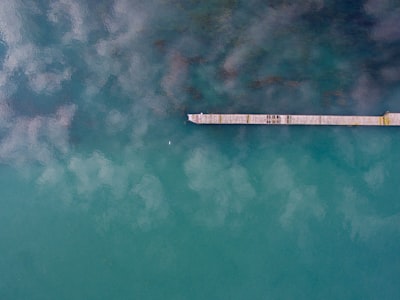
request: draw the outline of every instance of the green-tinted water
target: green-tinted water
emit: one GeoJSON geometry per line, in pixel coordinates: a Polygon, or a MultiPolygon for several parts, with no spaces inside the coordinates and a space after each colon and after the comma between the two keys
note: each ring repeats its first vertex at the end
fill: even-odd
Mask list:
{"type": "Polygon", "coordinates": [[[398,199],[399,142],[397,128],[344,128],[237,126],[198,126],[186,122],[186,112],[212,112],[381,114],[386,110],[399,111],[399,31],[393,26],[400,17],[399,6],[391,1],[306,1],[301,4],[290,1],[156,1],[31,1],[6,0],[0,3],[0,274],[0,299],[395,299],[399,297],[400,203],[398,199]]]}

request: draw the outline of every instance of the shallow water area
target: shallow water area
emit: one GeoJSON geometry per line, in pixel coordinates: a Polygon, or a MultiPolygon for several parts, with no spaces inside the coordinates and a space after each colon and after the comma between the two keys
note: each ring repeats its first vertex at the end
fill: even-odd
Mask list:
{"type": "Polygon", "coordinates": [[[78,0],[34,1],[5,0],[0,3],[0,258],[0,299],[7,299],[338,299],[395,299],[400,297],[399,269],[400,204],[397,198],[400,163],[397,154],[400,148],[397,128],[277,126],[200,126],[187,122],[186,113],[380,114],[386,111],[400,112],[400,43],[400,33],[393,24],[400,20],[400,7],[396,1],[345,1],[307,0],[300,4],[295,1],[182,1],[176,0],[132,1],[82,1],[78,0]]]}

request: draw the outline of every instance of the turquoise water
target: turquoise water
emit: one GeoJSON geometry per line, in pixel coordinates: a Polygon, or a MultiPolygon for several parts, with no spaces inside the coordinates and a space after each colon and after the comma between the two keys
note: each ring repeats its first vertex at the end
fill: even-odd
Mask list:
{"type": "Polygon", "coordinates": [[[344,128],[233,126],[198,126],[186,122],[186,112],[217,112],[361,114],[381,114],[386,111],[400,112],[400,32],[397,25],[400,20],[400,7],[396,1],[330,1],[326,0],[288,1],[161,1],[84,1],[76,0],[34,1],[2,0],[0,8],[0,299],[398,299],[400,295],[400,262],[399,141],[397,128],[344,128]]]}

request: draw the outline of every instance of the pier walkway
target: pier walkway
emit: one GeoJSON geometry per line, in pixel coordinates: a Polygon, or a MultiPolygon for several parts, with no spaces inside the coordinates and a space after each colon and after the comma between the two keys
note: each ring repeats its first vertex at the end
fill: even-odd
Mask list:
{"type": "Polygon", "coordinates": [[[333,115],[297,115],[275,114],[192,114],[188,114],[188,121],[198,124],[243,124],[266,125],[320,125],[343,126],[400,126],[400,113],[390,113],[388,112],[381,116],[355,116],[333,115]]]}

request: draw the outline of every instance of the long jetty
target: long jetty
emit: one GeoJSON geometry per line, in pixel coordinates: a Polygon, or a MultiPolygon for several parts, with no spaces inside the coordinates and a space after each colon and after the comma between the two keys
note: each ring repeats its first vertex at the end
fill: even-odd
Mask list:
{"type": "Polygon", "coordinates": [[[329,115],[308,115],[286,114],[202,114],[188,114],[188,121],[198,124],[224,124],[228,125],[235,124],[247,125],[245,124],[264,125],[320,125],[343,126],[400,126],[400,113],[393,113],[387,112],[381,116],[373,116],[329,115]]]}

